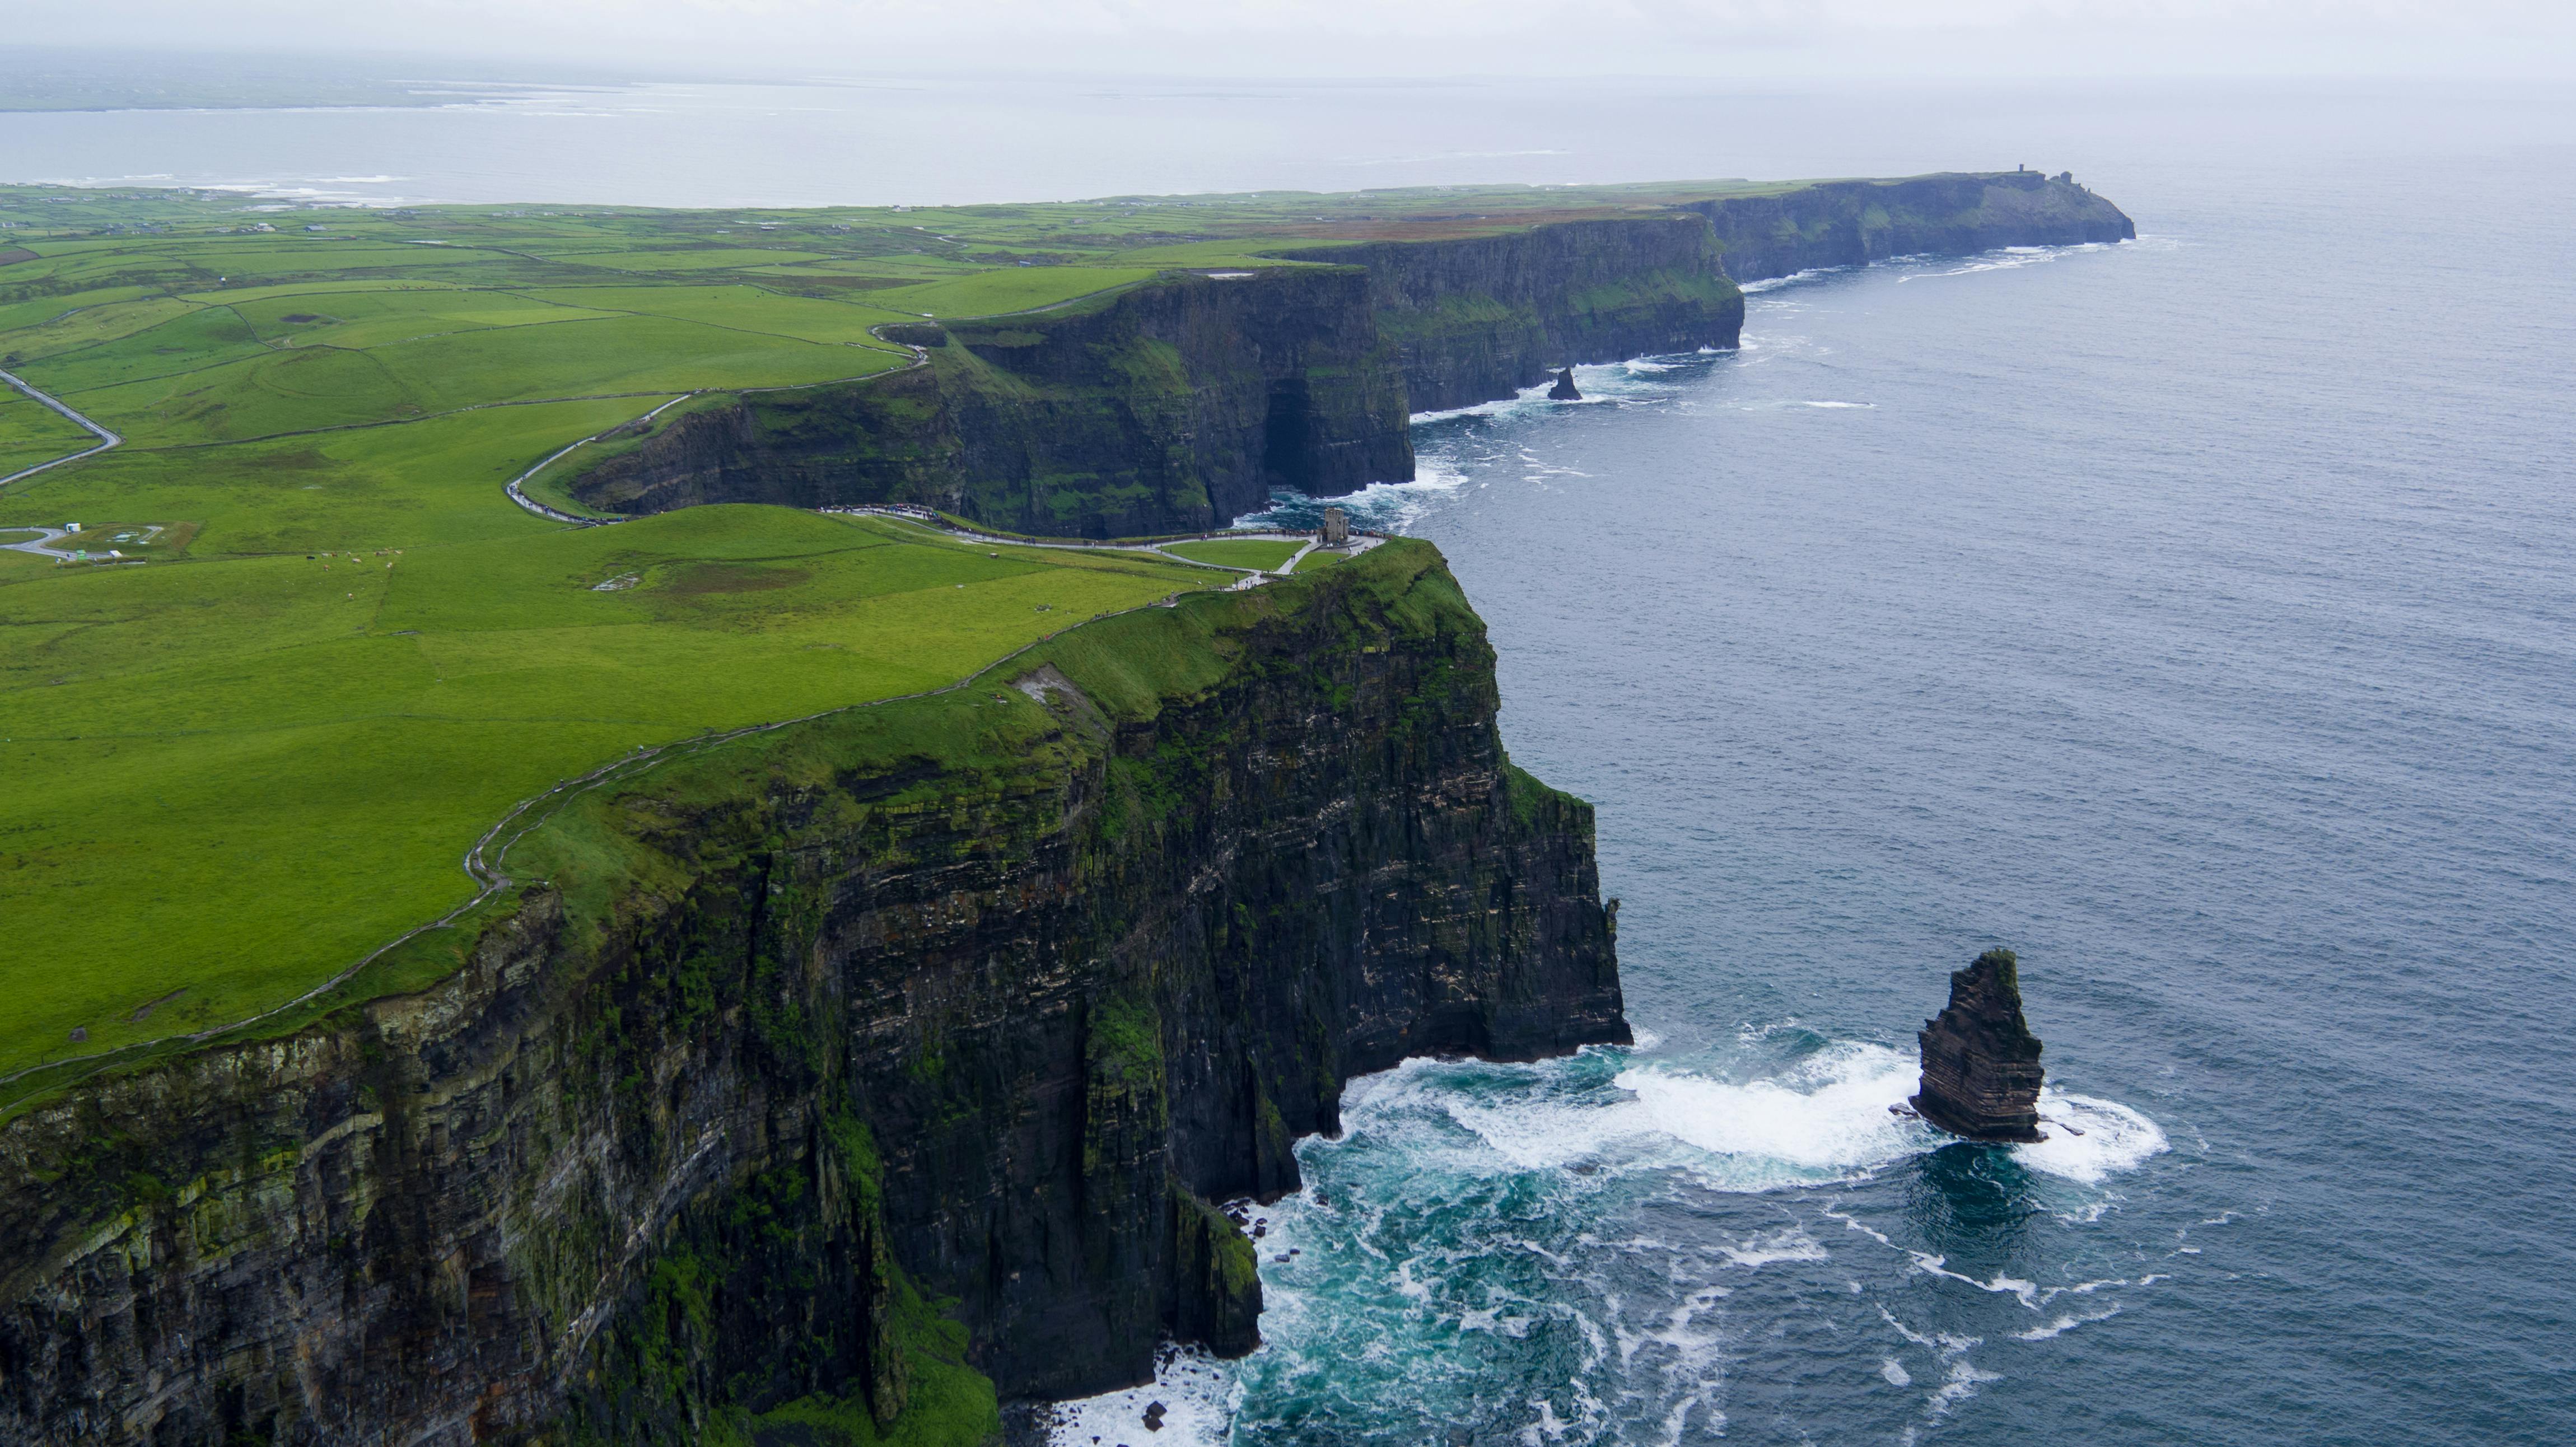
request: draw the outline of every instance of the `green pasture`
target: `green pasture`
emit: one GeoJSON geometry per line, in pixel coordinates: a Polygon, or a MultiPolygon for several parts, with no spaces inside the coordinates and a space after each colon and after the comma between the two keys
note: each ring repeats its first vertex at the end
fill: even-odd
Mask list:
{"type": "MultiPolygon", "coordinates": [[[[1695,188],[1456,188],[1344,195],[1124,198],[1027,206],[679,212],[607,207],[323,208],[213,193],[0,186],[0,366],[124,435],[123,446],[0,488],[0,525],[84,523],[83,541],[149,560],[99,568],[0,550],[0,802],[1,1073],[240,1020],[298,995],[474,893],[459,856],[519,801],[646,747],[945,686],[1040,638],[1112,691],[1121,671],[1160,666],[1144,642],[1180,625],[1163,609],[1071,634],[1071,625],[1234,577],[1196,564],[1278,568],[1294,545],[1237,538],[1178,544],[1179,557],[962,544],[909,524],[748,507],[703,508],[599,528],[563,527],[513,505],[503,486],[558,450],[594,437],[581,458],[637,444],[621,427],[677,398],[661,426],[741,390],[836,383],[910,365],[911,353],[871,334],[887,322],[1028,312],[1100,296],[1174,269],[1277,265],[1266,253],[1413,234],[1460,234],[1668,203],[1695,188]]],[[[0,390],[0,475],[87,448],[90,436],[32,400],[0,390]]],[[[409,988],[428,976],[390,965],[350,988],[409,988]]]]}
{"type": "Polygon", "coordinates": [[[902,524],[755,507],[719,506],[596,529],[538,529],[466,542],[390,545],[381,536],[346,539],[332,551],[137,568],[41,570],[0,585],[0,773],[45,785],[0,797],[0,883],[14,942],[0,961],[0,994],[14,1003],[0,1041],[0,1071],[228,1021],[276,1005],[473,893],[458,857],[516,801],[638,747],[938,687],[1067,624],[1209,583],[1213,575],[1140,556],[965,546],[902,524]]]}
{"type": "Polygon", "coordinates": [[[1159,273],[1147,268],[1082,267],[1011,267],[953,279],[867,293],[869,304],[937,317],[963,317],[1002,314],[1050,307],[1091,294],[1149,279],[1159,273]]]}
{"type": "Polygon", "coordinates": [[[1303,543],[1266,539],[1220,539],[1167,544],[1164,551],[1192,560],[1230,568],[1274,570],[1282,566],[1302,547],[1303,543]]]}
{"type": "Polygon", "coordinates": [[[0,383],[0,477],[93,445],[96,439],[85,430],[46,407],[0,383]]]}

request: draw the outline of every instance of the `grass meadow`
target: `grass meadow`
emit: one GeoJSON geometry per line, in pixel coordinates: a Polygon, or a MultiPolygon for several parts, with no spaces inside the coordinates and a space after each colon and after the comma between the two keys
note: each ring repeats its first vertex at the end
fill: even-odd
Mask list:
{"type": "MultiPolygon", "coordinates": [[[[1072,625],[1235,576],[1155,554],[968,546],[908,524],[759,507],[704,507],[602,527],[565,526],[515,506],[504,485],[559,449],[699,395],[839,382],[911,366],[912,353],[873,334],[884,324],[1038,311],[1145,282],[1171,268],[1265,265],[1264,248],[1497,230],[1668,199],[1638,191],[1464,191],[1111,200],[1014,207],[679,212],[599,207],[319,208],[206,192],[0,186],[0,366],[125,437],[120,446],[0,488],[0,526],[70,523],[142,560],[98,567],[0,550],[0,911],[0,1074],[239,1021],[294,997],[473,895],[459,856],[517,802],[644,747],[945,686],[1072,625]]],[[[0,390],[0,477],[89,446],[84,431],[15,391],[0,390]]],[[[1184,544],[1184,558],[1239,567],[1281,567],[1293,545],[1245,540],[1184,544]]],[[[1105,649],[1086,629],[1048,647],[1105,649]]]]}

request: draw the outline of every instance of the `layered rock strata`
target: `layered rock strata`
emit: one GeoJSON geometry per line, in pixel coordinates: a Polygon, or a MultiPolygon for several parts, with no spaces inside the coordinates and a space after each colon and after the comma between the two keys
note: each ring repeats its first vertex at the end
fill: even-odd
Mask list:
{"type": "Polygon", "coordinates": [[[1362,267],[1378,327],[1394,344],[1410,411],[1446,410],[1511,396],[1572,363],[1597,363],[1738,344],[1743,316],[1742,294],[1721,270],[1718,240],[1705,218],[1686,212],[1548,224],[1491,236],[1279,251],[1282,258],[1362,267]]]}
{"type": "Polygon", "coordinates": [[[1773,194],[1718,198],[1684,205],[1711,222],[1727,274],[1740,284],[1788,276],[1801,271],[1855,265],[1905,255],[1962,255],[2001,247],[2071,245],[2135,239],[2135,224],[2116,205],[2072,182],[2031,172],[1936,174],[1905,179],[1821,182],[1773,194]]]}
{"type": "Polygon", "coordinates": [[[1259,1287],[1249,1243],[1213,1202],[1294,1189],[1298,1136],[1333,1129],[1343,1081],[1421,1052],[1525,1059],[1628,1037],[1586,806],[1513,768],[1499,747],[1491,650],[1433,549],[1396,541],[1322,573],[1087,624],[966,688],[749,737],[575,799],[510,859],[533,883],[454,949],[457,970],[423,992],[353,1005],[288,1036],[218,1045],[59,1096],[0,1124],[0,1444],[680,1443],[800,1439],[786,1427],[837,1411],[931,1442],[980,1438],[1003,1399],[1079,1394],[1144,1379],[1164,1334],[1236,1353],[1256,1340],[1259,1287]]]}
{"type": "Polygon", "coordinates": [[[1414,477],[1406,417],[1506,398],[1573,365],[1737,345],[1745,309],[1738,283],[1901,255],[2128,239],[2135,227],[2117,207],[2068,181],[2022,172],[1830,183],[1676,204],[1639,214],[1535,224],[1478,236],[1281,247],[1269,254],[1303,265],[1213,276],[1181,271],[1105,296],[1017,316],[888,327],[886,338],[925,349],[928,365],[855,383],[712,398],[678,409],[648,435],[584,452],[570,492],[595,509],[639,514],[706,502],[751,501],[813,506],[899,502],[933,505],[991,525],[1044,534],[1107,537],[1214,528],[1265,506],[1274,486],[1326,497],[1414,477]]]}
{"type": "Polygon", "coordinates": [[[1950,1003],[1919,1032],[1921,1059],[1920,1090],[1910,1103],[1924,1120],[1955,1135],[1978,1141],[2032,1142],[2042,1139],[2036,1107],[2043,1078],[2042,1045],[2024,1020],[2018,988],[2016,956],[2009,949],[1988,949],[1966,968],[1952,973],[1950,1003]]]}
{"type": "Polygon", "coordinates": [[[580,501],[611,512],[645,513],[710,502],[766,502],[811,506],[904,502],[929,504],[997,526],[1046,535],[1108,537],[1215,528],[1266,505],[1273,486],[1330,496],[1414,474],[1402,383],[1368,306],[1364,276],[1343,269],[1272,269],[1221,281],[1187,273],[1037,314],[890,329],[893,338],[925,349],[929,365],[853,383],[729,396],[681,413],[642,445],[608,455],[569,484],[580,501]]]}

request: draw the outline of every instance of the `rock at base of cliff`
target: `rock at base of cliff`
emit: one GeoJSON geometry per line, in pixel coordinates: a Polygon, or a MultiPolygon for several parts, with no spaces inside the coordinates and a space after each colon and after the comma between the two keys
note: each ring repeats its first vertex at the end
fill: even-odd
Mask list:
{"type": "Polygon", "coordinates": [[[1261,1344],[1258,1323],[1263,1299],[1253,1247],[1233,1220],[1175,1180],[1169,1186],[1174,1254],[1173,1297],[1167,1313],[1167,1324],[1178,1339],[1199,1344],[1221,1358],[1246,1356],[1261,1344]]]}
{"type": "Polygon", "coordinates": [[[1551,400],[1582,400],[1582,396],[1576,384],[1570,367],[1561,370],[1548,395],[1551,400]]]}
{"type": "Polygon", "coordinates": [[[2029,1030],[2022,1011],[2017,978],[2017,958],[2011,950],[1997,948],[1986,951],[1966,968],[1952,974],[1950,1004],[1920,1032],[1921,1076],[1919,1093],[1910,1101],[1915,1111],[1930,1124],[1968,1140],[2030,1142],[2042,1140],[2036,1106],[2043,1077],[2041,1041],[2029,1030]]]}

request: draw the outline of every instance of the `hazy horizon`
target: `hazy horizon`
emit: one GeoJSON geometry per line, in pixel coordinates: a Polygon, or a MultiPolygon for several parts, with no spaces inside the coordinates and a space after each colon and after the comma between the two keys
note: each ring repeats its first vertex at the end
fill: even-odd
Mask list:
{"type": "Polygon", "coordinates": [[[385,54],[462,73],[494,68],[652,70],[655,79],[848,79],[916,72],[1098,74],[1276,81],[1466,76],[1935,81],[2199,77],[2576,77],[2576,7],[2525,0],[2095,0],[1809,0],[1636,0],[1576,7],[1536,0],[1398,0],[1361,9],[1287,0],[1223,7],[1140,0],[849,3],[844,0],[570,0],[539,12],[500,0],[425,0],[403,8],[330,6],[314,0],[247,0],[214,11],[169,0],[33,0],[15,7],[7,50],[62,48],[130,55],[133,36],[152,36],[151,53],[279,64],[385,54]]]}

